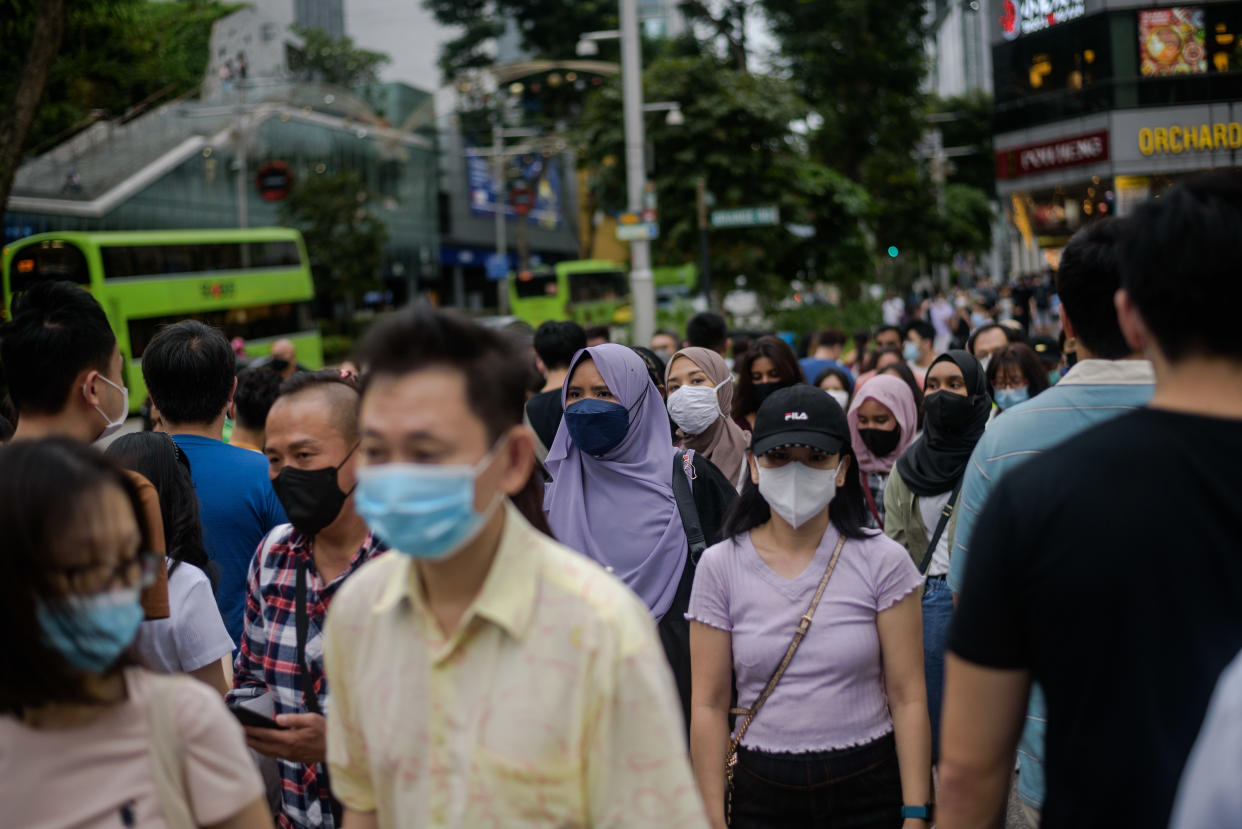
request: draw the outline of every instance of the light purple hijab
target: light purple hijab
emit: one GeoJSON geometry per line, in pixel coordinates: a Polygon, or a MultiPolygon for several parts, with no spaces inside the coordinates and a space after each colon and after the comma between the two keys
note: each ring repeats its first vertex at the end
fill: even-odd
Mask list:
{"type": "Polygon", "coordinates": [[[575,355],[561,392],[563,404],[574,370],[584,359],[591,358],[615,399],[629,410],[629,429],[621,444],[599,459],[581,452],[573,443],[563,419],[545,461],[553,480],[545,494],[545,511],[557,540],[608,567],[645,601],[657,621],[670,609],[688,554],[688,543],[671,487],[675,456],[666,409],[641,357],[626,346],[610,343],[583,349],[575,355]]]}

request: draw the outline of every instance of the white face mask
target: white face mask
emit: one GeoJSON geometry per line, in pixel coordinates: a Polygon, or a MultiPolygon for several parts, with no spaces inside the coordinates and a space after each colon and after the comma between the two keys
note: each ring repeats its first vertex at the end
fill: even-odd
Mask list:
{"type": "MultiPolygon", "coordinates": [[[[129,410],[129,395],[128,388],[114,383],[100,373],[97,378],[121,392],[122,398],[122,404],[119,415],[114,420],[96,404],[95,408],[104,419],[106,424],[102,432],[96,439],[99,440],[111,436],[124,426],[129,410]]],[[[84,385],[84,392],[88,387],[84,385]]]]}
{"type": "Polygon", "coordinates": [[[780,467],[765,467],[757,464],[759,476],[758,489],[773,511],[796,529],[806,523],[825,509],[835,496],[837,473],[836,469],[825,470],[815,469],[798,462],[789,462],[780,467]]]}
{"type": "Polygon", "coordinates": [[[717,391],[732,379],[727,379],[714,387],[702,386],[682,386],[669,395],[666,405],[670,416],[682,431],[690,435],[698,435],[705,431],[719,418],[723,416],[718,403],[717,391]]]}
{"type": "Polygon", "coordinates": [[[826,393],[835,400],[841,407],[843,411],[846,410],[849,401],[850,393],[844,390],[832,389],[826,391],[826,393]]]}
{"type": "Polygon", "coordinates": [[[985,375],[988,369],[992,358],[991,353],[980,359],[980,363],[985,375]]]}

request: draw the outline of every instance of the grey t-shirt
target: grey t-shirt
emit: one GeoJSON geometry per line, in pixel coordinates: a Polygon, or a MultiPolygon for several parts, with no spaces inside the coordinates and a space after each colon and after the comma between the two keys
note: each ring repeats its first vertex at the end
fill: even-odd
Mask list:
{"type": "MultiPolygon", "coordinates": [[[[903,547],[879,533],[865,539],[847,540],[814,617],[814,621],[787,670],[742,741],[746,747],[779,753],[828,750],[867,743],[890,732],[893,727],[884,686],[877,616],[920,587],[923,580],[903,547]]],[[[830,524],[810,564],[794,579],[785,579],[764,563],[747,533],[706,549],[698,565],[686,619],[730,632],[739,706],[752,706],[787,650],[800,619],[807,610],[840,536],[830,524]]]]}

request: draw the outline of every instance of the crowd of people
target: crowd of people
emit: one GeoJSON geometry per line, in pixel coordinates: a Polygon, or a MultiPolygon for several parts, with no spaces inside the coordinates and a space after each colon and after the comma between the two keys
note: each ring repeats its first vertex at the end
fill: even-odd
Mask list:
{"type": "Polygon", "coordinates": [[[1222,173],[1188,180],[1123,217],[1093,222],[1069,241],[1054,277],[908,300],[891,293],[874,330],[742,335],[710,311],[634,347],[568,321],[545,322],[527,339],[421,304],[376,321],[346,368],[305,371],[288,341],[246,367],[221,331],[191,319],[163,327],[140,355],[149,429],[119,435],[131,412],[122,357],[102,307],[75,284],[41,281],[19,296],[0,335],[0,355],[16,427],[0,449],[0,620],[13,634],[0,695],[0,794],[6,825],[38,827],[201,827],[319,829],[415,826],[1000,827],[1013,797],[1028,826],[1218,827],[1242,824],[1242,752],[1242,551],[1232,539],[1242,506],[1229,481],[1242,456],[1242,351],[1227,316],[1242,296],[1230,251],[1242,232],[1242,178],[1222,173]]]}

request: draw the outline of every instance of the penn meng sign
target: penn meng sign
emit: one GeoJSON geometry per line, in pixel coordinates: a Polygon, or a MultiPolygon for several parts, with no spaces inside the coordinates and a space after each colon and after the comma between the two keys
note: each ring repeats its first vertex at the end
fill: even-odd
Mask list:
{"type": "Polygon", "coordinates": [[[996,176],[1000,179],[1016,178],[1046,171],[1105,161],[1109,160],[1109,135],[1106,130],[1087,134],[1069,137],[1056,141],[1011,148],[996,152],[996,176]]]}
{"type": "Polygon", "coordinates": [[[1160,127],[1141,127],[1137,136],[1140,153],[1145,156],[1162,155],[1177,155],[1190,152],[1205,152],[1242,149],[1242,124],[1235,122],[1223,123],[1160,127]]]}

